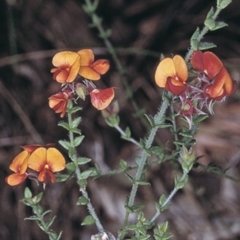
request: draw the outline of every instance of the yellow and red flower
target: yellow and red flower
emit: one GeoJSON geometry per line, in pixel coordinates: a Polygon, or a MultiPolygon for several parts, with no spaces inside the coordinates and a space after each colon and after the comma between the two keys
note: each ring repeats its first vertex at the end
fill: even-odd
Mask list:
{"type": "Polygon", "coordinates": [[[80,56],[75,52],[67,51],[63,51],[56,54],[55,54],[52,60],[52,64],[56,67],[52,69],[51,68],[51,73],[53,73],[53,79],[60,83],[70,83],[74,81],[78,74],[80,67],[80,56]]]}
{"type": "Polygon", "coordinates": [[[48,98],[49,100],[49,107],[53,109],[56,113],[60,113],[60,117],[63,118],[65,116],[67,108],[68,102],[68,100],[72,98],[72,94],[70,89],[65,89],[61,92],[57,93],[53,95],[48,98]]]}
{"type": "Polygon", "coordinates": [[[164,59],[159,63],[155,72],[155,81],[158,86],[167,90],[171,92],[175,95],[179,95],[182,93],[186,90],[186,82],[188,77],[188,73],[187,66],[184,60],[181,56],[177,55],[176,55],[172,58],[166,58],[164,59]]]}
{"type": "Polygon", "coordinates": [[[113,99],[115,95],[114,89],[112,86],[111,88],[103,89],[94,89],[89,93],[90,95],[91,102],[94,107],[99,110],[102,110],[108,107],[108,106],[111,102],[113,99]]]}
{"type": "Polygon", "coordinates": [[[57,181],[53,173],[61,171],[65,168],[66,164],[64,156],[56,149],[51,147],[49,148],[39,147],[41,148],[36,149],[30,156],[28,160],[28,167],[33,170],[39,173],[38,178],[39,181],[45,183],[45,184],[49,182],[55,183],[57,181]]]}
{"type": "Polygon", "coordinates": [[[200,73],[204,73],[207,79],[204,79],[203,88],[204,96],[210,98],[210,99],[221,100],[223,97],[231,95],[236,89],[236,83],[233,81],[228,72],[221,61],[216,55],[211,52],[208,51],[203,53],[200,51],[195,51],[192,56],[190,62],[193,68],[200,72],[200,73]]]}
{"type": "Polygon", "coordinates": [[[106,73],[109,69],[110,65],[109,66],[109,61],[105,59],[100,59],[94,62],[94,54],[92,50],[90,49],[83,49],[77,52],[80,57],[80,68],[78,73],[83,77],[90,80],[99,80],[101,76],[99,75],[102,75],[106,73]]]}

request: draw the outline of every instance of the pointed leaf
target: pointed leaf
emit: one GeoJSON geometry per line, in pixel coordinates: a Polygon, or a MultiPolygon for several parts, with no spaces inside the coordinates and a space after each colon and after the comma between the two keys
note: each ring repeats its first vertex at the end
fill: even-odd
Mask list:
{"type": "Polygon", "coordinates": [[[82,136],[79,136],[75,138],[74,139],[74,143],[73,143],[75,147],[78,147],[80,145],[84,138],[84,135],[80,135],[82,136]]]}
{"type": "Polygon", "coordinates": [[[58,141],[61,146],[67,150],[69,150],[69,149],[71,146],[70,142],[69,142],[66,140],[60,140],[58,141]]]}
{"type": "Polygon", "coordinates": [[[82,225],[93,225],[95,222],[94,218],[90,215],[86,216],[81,224],[82,225]]]}
{"type": "Polygon", "coordinates": [[[201,50],[204,50],[217,47],[218,46],[213,43],[209,42],[200,42],[198,47],[200,51],[201,50]]]}
{"type": "Polygon", "coordinates": [[[58,126],[60,126],[69,131],[70,128],[68,123],[66,122],[62,122],[64,121],[60,122],[59,121],[58,126]]]}
{"type": "Polygon", "coordinates": [[[87,205],[89,202],[89,200],[83,196],[82,196],[78,198],[76,205],[87,205]]]}
{"type": "Polygon", "coordinates": [[[91,158],[83,157],[79,157],[79,159],[78,157],[76,161],[78,165],[83,165],[93,160],[89,159],[91,158]]]}
{"type": "Polygon", "coordinates": [[[78,117],[76,118],[72,121],[71,128],[75,128],[79,126],[77,125],[79,125],[81,121],[81,117],[78,117]]]}

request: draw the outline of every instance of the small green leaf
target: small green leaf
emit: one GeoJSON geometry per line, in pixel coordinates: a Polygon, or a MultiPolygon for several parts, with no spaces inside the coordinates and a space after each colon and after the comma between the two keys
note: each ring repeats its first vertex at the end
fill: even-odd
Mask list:
{"type": "Polygon", "coordinates": [[[137,204],[139,205],[135,205],[131,207],[130,208],[132,213],[138,212],[144,208],[144,205],[137,204]]]}
{"type": "Polygon", "coordinates": [[[32,193],[28,187],[26,187],[24,191],[24,198],[28,199],[32,198],[32,193]]]}
{"type": "Polygon", "coordinates": [[[67,150],[71,147],[70,141],[69,143],[67,140],[66,140],[60,140],[58,141],[61,146],[67,150]]]}
{"type": "Polygon", "coordinates": [[[86,216],[81,224],[82,225],[93,225],[95,222],[94,218],[90,215],[86,216]]]}
{"type": "Polygon", "coordinates": [[[76,167],[74,163],[72,162],[66,164],[66,169],[72,172],[76,170],[76,167]]]}
{"type": "Polygon", "coordinates": [[[187,176],[183,179],[177,175],[176,174],[174,180],[175,184],[175,188],[180,189],[181,189],[187,184],[188,180],[188,176],[186,175],[187,176]]]}
{"type": "Polygon", "coordinates": [[[217,6],[222,9],[226,8],[232,1],[233,0],[217,0],[217,6]]]}
{"type": "Polygon", "coordinates": [[[110,116],[106,118],[104,118],[107,125],[111,127],[117,127],[119,125],[120,121],[120,119],[118,115],[113,115],[115,116],[110,116]]]}
{"type": "Polygon", "coordinates": [[[71,128],[70,131],[76,134],[81,135],[82,133],[80,129],[76,128],[71,128]]]}
{"type": "Polygon", "coordinates": [[[216,23],[214,19],[210,18],[209,18],[204,21],[204,25],[209,28],[209,30],[213,31],[216,25],[216,23]]]}
{"type": "Polygon", "coordinates": [[[131,137],[131,132],[129,127],[127,127],[125,131],[125,135],[122,136],[123,139],[129,140],[131,137]]]}
{"type": "Polygon", "coordinates": [[[151,127],[153,128],[155,125],[155,123],[154,118],[150,115],[144,114],[144,115],[148,121],[151,127]]]}
{"type": "Polygon", "coordinates": [[[150,183],[145,181],[142,181],[138,180],[140,181],[136,181],[135,180],[136,184],[140,185],[144,185],[144,186],[148,185],[152,185],[150,183]]]}
{"type": "Polygon", "coordinates": [[[198,26],[197,28],[193,34],[191,38],[191,40],[195,40],[199,38],[200,32],[200,30],[198,26]]]}
{"type": "Polygon", "coordinates": [[[165,194],[162,194],[159,200],[159,203],[161,206],[165,204],[166,200],[166,198],[165,194]]]}
{"type": "Polygon", "coordinates": [[[71,128],[75,128],[79,126],[77,125],[79,125],[81,121],[81,117],[78,117],[76,118],[72,121],[71,128]]]}
{"type": "Polygon", "coordinates": [[[81,175],[81,179],[86,179],[92,175],[93,171],[92,169],[87,169],[89,170],[86,170],[82,172],[81,171],[80,177],[81,175]]]}
{"type": "Polygon", "coordinates": [[[103,32],[104,33],[99,34],[99,37],[105,39],[109,38],[110,37],[112,33],[111,29],[108,29],[103,32]]]}
{"type": "Polygon", "coordinates": [[[43,210],[41,206],[37,205],[38,206],[33,206],[33,213],[37,215],[38,215],[42,214],[43,210]]]}
{"type": "Polygon", "coordinates": [[[53,223],[56,217],[57,216],[53,216],[50,220],[46,222],[47,228],[51,228],[50,227],[53,223]]]}
{"type": "Polygon", "coordinates": [[[74,139],[73,143],[75,147],[78,147],[82,142],[85,136],[84,135],[80,135],[82,136],[79,136],[75,138],[74,139]]]}
{"type": "Polygon", "coordinates": [[[70,128],[68,123],[66,122],[62,122],[64,121],[60,122],[59,121],[58,126],[60,126],[69,131],[70,128]]]}
{"type": "Polygon", "coordinates": [[[206,19],[212,19],[214,15],[214,9],[212,6],[208,13],[206,17],[206,19]]]}
{"type": "Polygon", "coordinates": [[[217,21],[215,26],[214,29],[215,30],[221,29],[221,28],[229,26],[228,25],[228,24],[222,21],[217,21]]]}
{"type": "Polygon", "coordinates": [[[213,43],[209,42],[200,42],[199,45],[199,50],[205,50],[217,47],[218,46],[213,43]]]}
{"type": "Polygon", "coordinates": [[[86,179],[82,179],[77,181],[78,185],[82,188],[85,189],[87,185],[87,183],[86,179]]]}
{"type": "Polygon", "coordinates": [[[76,206],[77,205],[87,205],[89,202],[89,200],[83,196],[82,196],[78,198],[76,206]]]}
{"type": "Polygon", "coordinates": [[[86,164],[91,161],[93,161],[89,158],[85,157],[78,157],[76,160],[76,161],[78,165],[82,165],[86,164]]]}
{"type": "Polygon", "coordinates": [[[68,109],[68,112],[71,114],[75,113],[81,110],[82,110],[82,108],[78,106],[74,106],[76,107],[72,107],[71,109],[68,109]]]}
{"type": "Polygon", "coordinates": [[[35,204],[40,202],[43,196],[43,192],[40,193],[32,198],[33,203],[35,204]]]}
{"type": "Polygon", "coordinates": [[[122,170],[126,170],[128,167],[128,166],[127,162],[122,159],[121,159],[119,163],[120,167],[122,170]]]}
{"type": "Polygon", "coordinates": [[[34,216],[29,216],[31,217],[24,218],[24,220],[28,220],[35,221],[39,220],[39,216],[38,218],[35,214],[34,216]]]}

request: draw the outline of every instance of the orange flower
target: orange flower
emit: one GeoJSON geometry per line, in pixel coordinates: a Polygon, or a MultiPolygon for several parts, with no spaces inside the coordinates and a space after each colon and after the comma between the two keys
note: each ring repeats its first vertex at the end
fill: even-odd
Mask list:
{"type": "Polygon", "coordinates": [[[233,81],[225,67],[223,65],[221,61],[216,55],[211,52],[206,52],[202,53],[201,51],[195,51],[192,56],[191,60],[190,61],[192,66],[197,70],[205,74],[207,78],[207,84],[205,79],[204,81],[203,88],[203,90],[205,95],[209,98],[217,100],[221,100],[223,97],[231,95],[236,89],[236,82],[233,81]]]}
{"type": "Polygon", "coordinates": [[[50,182],[55,183],[56,179],[54,175],[55,172],[58,172],[64,169],[66,164],[64,156],[56,149],[55,148],[51,148],[45,149],[47,148],[40,147],[32,153],[28,160],[28,166],[29,168],[34,170],[37,172],[39,172],[38,179],[41,182],[46,183],[50,182]]]}
{"type": "Polygon", "coordinates": [[[113,87],[105,89],[95,89],[90,92],[90,96],[91,102],[94,107],[99,110],[102,110],[106,108],[111,102],[115,95],[113,87]]]}
{"type": "Polygon", "coordinates": [[[94,62],[94,55],[92,50],[90,49],[83,49],[79,51],[78,52],[78,53],[80,57],[80,66],[79,75],[80,75],[85,78],[91,80],[99,80],[101,75],[105,74],[109,69],[110,65],[109,66],[109,61],[105,59],[100,59],[94,62]]]}
{"type": "Polygon", "coordinates": [[[60,116],[62,119],[65,116],[68,103],[68,100],[72,98],[71,90],[67,89],[66,89],[61,92],[57,93],[53,95],[48,98],[49,100],[49,107],[53,109],[56,113],[61,113],[60,116]]]}
{"type": "Polygon", "coordinates": [[[180,95],[186,88],[186,81],[188,77],[188,73],[187,66],[184,60],[181,56],[177,55],[176,55],[172,58],[166,58],[161,61],[158,65],[155,74],[155,81],[158,86],[167,90],[171,92],[175,95],[180,95]]]}
{"type": "Polygon", "coordinates": [[[52,69],[51,68],[51,73],[53,73],[53,79],[60,83],[68,83],[73,82],[78,74],[80,66],[80,57],[77,53],[69,51],[65,51],[55,54],[52,60],[52,64],[56,67],[52,69]]]}

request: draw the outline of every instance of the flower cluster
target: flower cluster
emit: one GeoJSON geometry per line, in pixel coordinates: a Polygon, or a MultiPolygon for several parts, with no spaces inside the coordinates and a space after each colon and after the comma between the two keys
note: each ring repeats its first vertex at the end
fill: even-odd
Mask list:
{"type": "Polygon", "coordinates": [[[94,52],[90,49],[83,49],[77,52],[65,51],[59,52],[55,54],[52,60],[53,67],[50,72],[53,73],[53,79],[60,83],[64,84],[64,87],[61,92],[55,94],[49,97],[49,105],[56,113],[60,113],[60,117],[64,117],[67,107],[68,100],[74,98],[75,93],[78,98],[85,100],[85,96],[89,94],[92,105],[97,109],[101,110],[105,109],[109,105],[113,99],[115,94],[113,87],[105,89],[98,89],[92,82],[100,79],[102,75],[108,71],[110,66],[109,61],[105,59],[101,59],[94,61],[94,52]],[[75,83],[78,75],[79,75],[85,79],[82,83],[75,83]]]}
{"type": "Polygon", "coordinates": [[[44,147],[40,145],[28,145],[23,147],[22,145],[23,151],[18,154],[13,160],[9,167],[14,173],[7,176],[5,180],[9,185],[14,186],[21,184],[27,177],[31,179],[36,179],[40,182],[42,182],[45,184],[49,182],[55,183],[56,181],[54,174],[56,172],[62,171],[66,165],[64,156],[55,148],[51,147],[44,147]]]}
{"type": "Polygon", "coordinates": [[[192,114],[206,114],[201,111],[205,105],[211,113],[213,112],[212,108],[214,101],[224,100],[226,96],[228,96],[234,93],[237,87],[236,82],[232,80],[228,72],[219,58],[214,53],[207,51],[208,52],[195,51],[192,55],[190,62],[195,78],[188,81],[188,71],[187,64],[181,56],[177,55],[172,58],[165,58],[159,63],[155,72],[155,81],[158,86],[171,92],[177,98],[180,100],[180,107],[178,103],[179,114],[183,115],[191,126],[192,114]]]}

